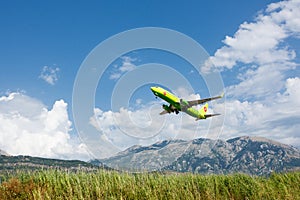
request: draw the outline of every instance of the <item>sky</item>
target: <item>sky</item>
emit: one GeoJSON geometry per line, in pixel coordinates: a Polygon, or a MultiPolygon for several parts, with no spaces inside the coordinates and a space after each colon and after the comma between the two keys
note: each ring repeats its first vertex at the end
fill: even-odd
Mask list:
{"type": "Polygon", "coordinates": [[[187,140],[203,137],[215,139],[227,139],[244,135],[264,137],[300,148],[300,95],[299,91],[300,85],[299,55],[300,51],[300,0],[281,1],[257,0],[246,2],[232,0],[222,1],[137,1],[49,1],[45,2],[33,1],[12,1],[0,2],[0,148],[12,155],[28,155],[52,158],[88,160],[95,157],[108,157],[133,145],[148,145],[167,139],[183,139],[187,140]],[[160,85],[184,99],[192,99],[225,93],[225,99],[210,103],[209,113],[222,113],[221,117],[196,121],[185,114],[158,116],[163,102],[155,98],[149,89],[153,85],[160,85]],[[160,38],[159,48],[151,48],[147,45],[118,54],[120,50],[136,44],[140,39],[149,43],[156,40],[151,31],[162,32],[158,37],[165,33],[172,36],[160,38]],[[204,49],[199,51],[187,50],[189,40],[199,44],[204,49]],[[166,51],[163,46],[170,40],[173,52],[166,51]],[[138,34],[129,40],[122,41],[135,32],[129,30],[137,30],[138,34]],[[196,66],[188,59],[189,55],[200,62],[196,66]],[[90,72],[80,79],[85,67],[89,67],[90,72]],[[105,59],[110,59],[107,66],[102,65],[105,59]],[[217,78],[210,80],[206,79],[211,74],[217,78]],[[101,53],[106,43],[111,45],[101,53]],[[113,46],[111,41],[116,41],[117,45],[113,46]],[[171,84],[165,85],[162,79],[171,84]],[[79,117],[87,115],[86,120],[79,117]]]}

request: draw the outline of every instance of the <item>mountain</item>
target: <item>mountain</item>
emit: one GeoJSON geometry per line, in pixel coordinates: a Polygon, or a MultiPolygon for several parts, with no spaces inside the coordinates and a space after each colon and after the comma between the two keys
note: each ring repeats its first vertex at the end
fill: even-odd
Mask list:
{"type": "Polygon", "coordinates": [[[0,149],[0,171],[26,170],[52,169],[56,169],[76,171],[80,170],[91,171],[98,170],[99,168],[135,171],[150,171],[187,172],[207,174],[215,173],[213,174],[245,173],[253,175],[267,175],[273,172],[280,172],[296,170],[300,170],[300,150],[293,147],[260,137],[244,137],[231,139],[226,141],[206,139],[201,138],[189,141],[179,140],[168,140],[159,142],[149,146],[133,146],[111,158],[90,161],[89,163],[77,160],[68,160],[50,159],[26,156],[10,156],[0,149]]]}
{"type": "Polygon", "coordinates": [[[51,169],[56,169],[65,170],[76,171],[80,170],[89,171],[93,171],[99,169],[99,166],[94,165],[83,161],[75,160],[67,160],[51,159],[35,157],[27,156],[9,156],[1,154],[0,157],[0,175],[3,170],[3,172],[19,170],[30,170],[51,169]]]}
{"type": "Polygon", "coordinates": [[[177,140],[168,140],[151,145],[146,147],[142,146],[134,146],[110,158],[99,160],[103,163],[113,168],[117,169],[141,171],[151,171],[158,170],[165,171],[188,172],[208,174],[212,173],[217,174],[226,174],[238,172],[254,175],[267,175],[274,171],[279,172],[294,170],[300,170],[300,153],[299,149],[293,147],[260,137],[251,137],[246,136],[239,137],[225,141],[221,140],[215,140],[199,138],[191,141],[177,140]]]}
{"type": "Polygon", "coordinates": [[[9,154],[4,151],[0,149],[0,156],[4,155],[5,156],[9,156],[9,154]]]}

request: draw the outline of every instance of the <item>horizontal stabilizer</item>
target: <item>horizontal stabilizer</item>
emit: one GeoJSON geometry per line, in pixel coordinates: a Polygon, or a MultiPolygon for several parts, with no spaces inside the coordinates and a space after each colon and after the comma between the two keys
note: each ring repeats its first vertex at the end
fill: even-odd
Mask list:
{"type": "Polygon", "coordinates": [[[206,114],[205,117],[207,118],[220,115],[221,114],[206,114]]]}
{"type": "MultiPolygon", "coordinates": [[[[220,114],[205,114],[204,116],[205,118],[203,119],[205,119],[215,116],[222,115],[220,114]]],[[[197,121],[201,119],[203,118],[196,118],[196,122],[197,121]]]]}

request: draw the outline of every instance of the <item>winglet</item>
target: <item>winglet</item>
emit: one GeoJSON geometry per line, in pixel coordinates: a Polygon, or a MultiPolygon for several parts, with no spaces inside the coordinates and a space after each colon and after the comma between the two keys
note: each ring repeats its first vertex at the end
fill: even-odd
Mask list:
{"type": "Polygon", "coordinates": [[[221,93],[220,98],[223,98],[225,93],[223,91],[222,94],[221,93]]]}

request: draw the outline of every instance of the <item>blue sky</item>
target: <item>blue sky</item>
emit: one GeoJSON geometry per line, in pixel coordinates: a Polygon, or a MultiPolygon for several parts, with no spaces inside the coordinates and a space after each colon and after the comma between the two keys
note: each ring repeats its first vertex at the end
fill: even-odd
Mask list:
{"type": "Polygon", "coordinates": [[[232,35],[243,21],[252,19],[259,10],[264,8],[268,1],[257,1],[249,3],[216,1],[201,3],[195,1],[188,4],[183,4],[179,2],[168,2],[154,1],[143,3],[134,1],[126,2],[120,1],[106,2],[96,1],[75,3],[70,1],[45,2],[31,1],[27,2],[17,1],[7,1],[1,3],[1,53],[0,57],[2,69],[1,78],[2,92],[8,90],[25,90],[29,95],[41,98],[49,105],[58,98],[70,99],[74,78],[81,63],[89,52],[102,41],[115,34],[129,29],[148,26],[153,26],[169,28],[182,32],[195,39],[211,54],[221,46],[225,35],[232,35]],[[53,67],[57,66],[61,69],[59,73],[61,77],[57,83],[55,89],[42,84],[41,80],[37,79],[43,66],[53,67]],[[42,95],[43,91],[50,95],[42,95]]]}
{"type": "MultiPolygon", "coordinates": [[[[199,126],[182,114],[179,128],[168,121],[179,120],[172,116],[166,117],[165,132],[181,131],[171,137],[168,132],[146,140],[119,136],[115,129],[122,129],[122,123],[116,125],[109,114],[113,113],[122,117],[122,112],[111,112],[111,101],[112,89],[123,75],[135,69],[140,65],[152,62],[164,64],[172,67],[189,79],[195,94],[181,88],[170,88],[177,94],[189,98],[210,95],[201,78],[189,63],[177,56],[166,52],[151,50],[144,50],[131,52],[115,60],[109,67],[101,79],[96,92],[95,117],[100,129],[108,134],[99,134],[103,140],[108,140],[119,150],[135,144],[149,144],[159,140],[173,138],[192,139],[196,137],[227,138],[243,135],[262,136],[299,147],[300,140],[296,122],[300,120],[299,111],[299,92],[295,91],[299,83],[299,25],[297,11],[299,4],[295,1],[262,1],[258,0],[246,2],[236,1],[217,1],[191,1],[187,3],[180,1],[100,1],[50,1],[46,2],[32,1],[1,1],[0,6],[0,104],[1,136],[0,148],[12,154],[26,154],[50,157],[87,159],[86,149],[96,155],[84,141],[78,139],[73,119],[72,106],[73,85],[78,71],[83,61],[96,46],[111,36],[131,29],[147,27],[160,27],[174,30],[182,33],[193,39],[203,46],[210,56],[215,66],[206,66],[202,71],[218,70],[222,76],[227,96],[225,109],[223,102],[212,104],[212,111],[226,111],[222,120],[203,122],[199,126]],[[31,142],[31,137],[49,140],[48,149],[43,152],[31,142]],[[221,133],[209,136],[206,131],[208,127],[220,129],[224,121],[224,126],[221,133]],[[15,149],[14,141],[17,137],[19,146],[15,149]],[[17,106],[17,102],[21,102],[25,107],[17,106]],[[54,147],[62,151],[53,151],[54,147]],[[20,148],[25,145],[29,148],[20,148]],[[57,143],[58,138],[62,141],[57,143]]],[[[155,111],[160,109],[161,103],[154,99],[146,83],[133,94],[129,104],[133,113],[146,113],[150,110],[142,110],[151,107],[155,111]]],[[[147,126],[149,119],[141,117],[135,116],[137,126],[147,126]]],[[[124,113],[130,112],[126,107],[124,113]]]]}

